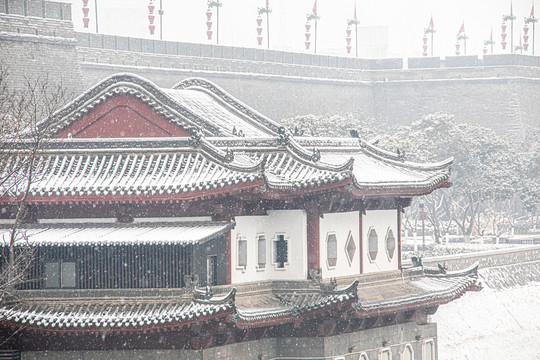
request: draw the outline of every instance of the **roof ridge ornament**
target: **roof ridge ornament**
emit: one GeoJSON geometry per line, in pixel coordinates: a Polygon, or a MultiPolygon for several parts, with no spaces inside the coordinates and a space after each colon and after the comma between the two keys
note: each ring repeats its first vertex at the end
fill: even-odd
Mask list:
{"type": "Polygon", "coordinates": [[[290,135],[285,127],[281,126],[283,127],[279,127],[278,132],[279,137],[278,140],[278,144],[284,146],[288,146],[290,143],[291,142],[290,135]]]}
{"type": "Polygon", "coordinates": [[[199,128],[194,128],[189,130],[191,136],[190,137],[188,141],[190,145],[191,146],[196,148],[197,147],[200,145],[203,137],[203,131],[199,128]]]}

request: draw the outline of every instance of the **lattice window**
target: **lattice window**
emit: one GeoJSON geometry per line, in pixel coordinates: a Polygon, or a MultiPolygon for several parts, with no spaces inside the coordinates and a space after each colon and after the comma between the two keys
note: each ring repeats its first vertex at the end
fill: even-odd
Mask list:
{"type": "Polygon", "coordinates": [[[258,236],[257,245],[258,267],[261,268],[265,268],[266,262],[266,239],[264,235],[260,235],[258,236]]]}
{"type": "Polygon", "coordinates": [[[378,237],[377,233],[374,228],[370,228],[368,234],[368,253],[371,260],[375,260],[377,256],[378,252],[378,237]]]}
{"type": "Polygon", "coordinates": [[[278,268],[284,268],[286,263],[288,262],[288,241],[286,240],[284,235],[277,235],[277,240],[273,242],[275,247],[274,256],[274,263],[276,263],[278,268]]]}
{"type": "Polygon", "coordinates": [[[392,259],[394,255],[396,247],[396,240],[393,234],[393,231],[389,228],[387,232],[386,238],[385,243],[386,241],[386,251],[389,258],[390,259],[392,259]]]}
{"type": "Polygon", "coordinates": [[[352,232],[350,232],[346,243],[345,250],[349,264],[350,265],[352,264],[354,257],[356,253],[356,245],[353,237],[352,232]]]}
{"type": "Polygon", "coordinates": [[[245,239],[241,239],[241,237],[238,241],[238,267],[247,267],[247,240],[245,239]]]}
{"type": "Polygon", "coordinates": [[[47,262],[45,265],[45,288],[74,288],[76,285],[76,266],[75,262],[63,261],[58,262],[47,262]]]}
{"type": "Polygon", "coordinates": [[[327,258],[328,266],[331,267],[335,267],[337,263],[337,239],[336,234],[332,233],[329,233],[327,237],[327,258]]]}
{"type": "Polygon", "coordinates": [[[214,286],[217,285],[217,256],[215,255],[209,255],[211,256],[207,256],[207,278],[206,285],[210,286],[214,286]]]}

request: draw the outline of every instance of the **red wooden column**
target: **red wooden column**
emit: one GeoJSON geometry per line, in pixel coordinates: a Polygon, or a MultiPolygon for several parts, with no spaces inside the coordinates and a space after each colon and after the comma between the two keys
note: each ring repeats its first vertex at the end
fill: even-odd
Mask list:
{"type": "Polygon", "coordinates": [[[315,206],[306,206],[307,224],[307,255],[308,279],[309,277],[309,269],[316,269],[318,270],[321,266],[320,265],[320,220],[319,211],[314,203],[315,206]]]}
{"type": "Polygon", "coordinates": [[[360,209],[359,214],[359,238],[358,242],[359,254],[359,262],[360,266],[359,271],[360,274],[363,274],[363,235],[362,231],[363,215],[363,209],[360,209]]]}
{"type": "Polygon", "coordinates": [[[402,271],[402,262],[401,245],[402,247],[401,240],[401,215],[402,209],[401,205],[398,204],[397,209],[397,229],[398,257],[398,269],[402,271]]]}

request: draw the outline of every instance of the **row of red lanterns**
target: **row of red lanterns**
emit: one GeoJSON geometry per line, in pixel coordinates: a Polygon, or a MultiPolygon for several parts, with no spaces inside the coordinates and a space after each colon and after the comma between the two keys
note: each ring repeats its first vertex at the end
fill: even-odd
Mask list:
{"type": "Polygon", "coordinates": [[[311,34],[310,30],[311,28],[311,24],[308,20],[305,25],[306,32],[305,33],[305,42],[306,50],[309,50],[311,44],[310,37],[311,39],[311,34]]]}
{"type": "Polygon", "coordinates": [[[148,5],[149,14],[148,17],[149,23],[148,27],[150,32],[150,35],[154,35],[155,29],[156,27],[154,23],[155,19],[155,15],[154,13],[155,7],[154,0],[150,0],[150,2],[148,5]]]}
{"type": "Polygon", "coordinates": [[[259,14],[256,20],[257,24],[257,37],[258,45],[262,45],[263,36],[262,35],[263,28],[262,26],[262,22],[263,20],[261,15],[259,14]]]}
{"type": "Polygon", "coordinates": [[[212,17],[213,13],[211,9],[212,8],[208,8],[206,12],[206,16],[207,20],[206,22],[207,28],[206,32],[208,40],[212,40],[213,31],[212,28],[213,23],[212,21],[212,17]]]}
{"type": "Polygon", "coordinates": [[[89,18],[89,9],[88,4],[89,0],[83,0],[83,5],[82,9],[83,13],[83,22],[84,28],[88,28],[90,19],[89,18]]]}

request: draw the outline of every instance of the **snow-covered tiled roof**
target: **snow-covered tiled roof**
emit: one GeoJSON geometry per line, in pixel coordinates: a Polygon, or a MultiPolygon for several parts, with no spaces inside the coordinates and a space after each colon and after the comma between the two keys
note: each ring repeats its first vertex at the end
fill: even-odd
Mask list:
{"type": "Polygon", "coordinates": [[[157,113],[186,130],[200,129],[208,136],[239,136],[262,137],[276,135],[279,124],[253,111],[232,97],[215,85],[203,79],[187,79],[177,85],[172,89],[161,88],[150,81],[134,74],[115,74],[98,83],[71,102],[52,116],[37,125],[42,129],[49,129],[56,133],[66,128],[78,120],[94,108],[115,95],[123,94],[135,97],[147,104],[157,113]]]}
{"type": "Polygon", "coordinates": [[[471,267],[462,271],[449,274],[423,274],[421,268],[414,273],[396,273],[395,279],[390,278],[359,284],[358,280],[345,287],[332,290],[316,287],[311,284],[273,281],[245,291],[233,289],[223,295],[204,297],[205,291],[196,290],[192,298],[184,296],[160,296],[151,300],[139,297],[115,299],[108,291],[102,300],[94,294],[88,300],[76,298],[71,299],[63,298],[62,303],[51,297],[48,301],[40,292],[35,300],[26,296],[19,302],[0,307],[0,326],[15,328],[23,326],[22,330],[56,332],[68,331],[94,332],[107,327],[112,331],[125,329],[146,331],[150,328],[157,331],[171,325],[181,326],[194,321],[203,322],[226,316],[240,329],[278,325],[316,318],[328,311],[334,316],[340,312],[345,316],[364,318],[431,307],[446,303],[460,296],[474,285],[477,279],[477,264],[471,267]]]}
{"type": "MultiPolygon", "coordinates": [[[[118,94],[133,96],[146,103],[157,114],[178,125],[191,134],[192,137],[120,139],[55,139],[46,143],[47,148],[37,159],[36,176],[30,188],[29,202],[96,202],[185,201],[246,191],[255,192],[270,190],[295,192],[304,188],[314,188],[333,183],[349,187],[356,197],[413,196],[426,194],[449,183],[451,159],[435,164],[417,164],[356,138],[317,138],[295,137],[273,120],[267,118],[232,97],[214,84],[202,79],[185,79],[171,89],[163,89],[136,75],[116,74],[99,83],[39,125],[58,132],[68,127],[107,99],[118,94]]],[[[10,202],[25,191],[25,177],[10,176],[8,181],[0,185],[0,202],[10,202]]],[[[20,159],[16,153],[1,171],[9,172],[16,168],[20,159]]]]}
{"type": "MultiPolygon", "coordinates": [[[[31,246],[83,246],[88,245],[115,246],[131,244],[148,244],[152,245],[175,244],[187,245],[207,241],[224,234],[230,229],[232,223],[214,222],[186,222],[184,223],[152,223],[130,224],[78,224],[74,223],[64,224],[58,224],[28,225],[18,230],[19,238],[16,244],[22,246],[27,244],[31,246]]],[[[6,245],[11,233],[11,228],[0,228],[0,246],[6,245]]]]}

